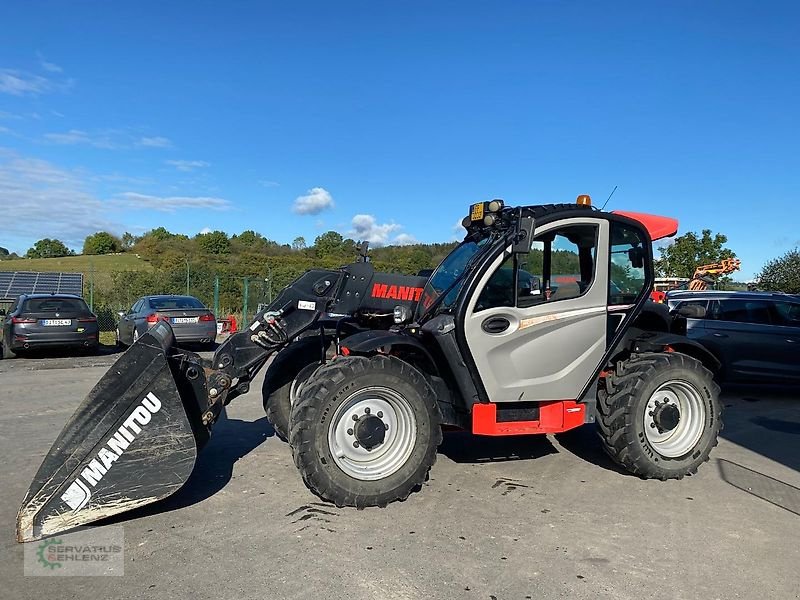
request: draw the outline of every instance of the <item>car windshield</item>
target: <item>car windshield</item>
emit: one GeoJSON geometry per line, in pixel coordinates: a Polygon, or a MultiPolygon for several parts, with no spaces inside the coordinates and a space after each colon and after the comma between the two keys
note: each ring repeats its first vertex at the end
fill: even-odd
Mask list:
{"type": "Polygon", "coordinates": [[[450,311],[456,300],[465,279],[463,276],[472,261],[480,254],[481,250],[489,246],[490,237],[485,237],[479,240],[466,240],[457,247],[443,260],[430,277],[425,285],[421,299],[417,306],[416,312],[417,321],[425,316],[436,303],[435,313],[450,311]],[[439,299],[444,292],[445,298],[439,299]]]}
{"type": "Polygon", "coordinates": [[[45,313],[51,313],[72,312],[85,313],[89,312],[88,306],[82,299],[74,298],[51,297],[45,298],[33,298],[26,300],[22,312],[45,313]]]}
{"type": "Polygon", "coordinates": [[[162,298],[150,298],[149,303],[152,309],[157,310],[186,309],[204,309],[205,307],[200,301],[192,297],[166,297],[162,298]]]}

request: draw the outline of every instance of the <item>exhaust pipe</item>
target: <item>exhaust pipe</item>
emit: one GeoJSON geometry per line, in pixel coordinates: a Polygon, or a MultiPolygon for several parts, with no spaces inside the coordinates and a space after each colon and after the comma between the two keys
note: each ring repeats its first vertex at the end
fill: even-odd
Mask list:
{"type": "Polygon", "coordinates": [[[27,350],[28,348],[29,350],[29,343],[25,343],[24,345],[23,343],[23,348],[27,350]]]}

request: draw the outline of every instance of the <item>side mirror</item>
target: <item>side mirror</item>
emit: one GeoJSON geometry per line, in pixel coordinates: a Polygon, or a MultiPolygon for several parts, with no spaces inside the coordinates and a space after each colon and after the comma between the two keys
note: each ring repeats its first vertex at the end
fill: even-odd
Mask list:
{"type": "Polygon", "coordinates": [[[644,267],[645,259],[645,252],[643,248],[639,247],[632,247],[628,252],[628,256],[630,261],[633,268],[639,269],[644,267]]]}
{"type": "Polygon", "coordinates": [[[686,305],[678,308],[674,311],[674,313],[685,318],[702,319],[706,317],[707,312],[706,308],[698,305],[686,305]]]}
{"type": "Polygon", "coordinates": [[[512,246],[512,252],[522,254],[530,252],[533,242],[534,220],[532,217],[519,217],[518,221],[519,227],[512,246]]]}

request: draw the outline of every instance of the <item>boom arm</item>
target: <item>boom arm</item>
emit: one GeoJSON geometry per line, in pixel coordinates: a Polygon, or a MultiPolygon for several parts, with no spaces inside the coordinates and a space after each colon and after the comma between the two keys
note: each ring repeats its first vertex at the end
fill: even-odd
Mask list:
{"type": "Polygon", "coordinates": [[[689,284],[689,289],[695,291],[708,289],[712,277],[729,274],[740,269],[740,261],[737,257],[730,259],[724,259],[719,262],[696,267],[695,271],[689,284]]]}

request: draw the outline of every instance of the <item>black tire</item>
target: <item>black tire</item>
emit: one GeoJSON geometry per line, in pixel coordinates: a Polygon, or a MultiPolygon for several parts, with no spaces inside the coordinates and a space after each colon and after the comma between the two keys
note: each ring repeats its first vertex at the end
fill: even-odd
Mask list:
{"type": "Polygon", "coordinates": [[[281,440],[288,441],[289,435],[293,386],[297,387],[299,383],[303,382],[319,364],[321,356],[320,341],[318,337],[314,336],[298,340],[279,352],[275,357],[267,370],[262,388],[262,397],[264,409],[268,420],[281,440]]]}
{"type": "Polygon", "coordinates": [[[650,353],[636,355],[618,364],[614,372],[607,376],[605,387],[598,390],[597,419],[598,431],[605,450],[614,461],[631,473],[646,479],[679,479],[695,473],[700,465],[708,460],[711,450],[718,444],[718,435],[722,427],[722,406],[719,400],[719,387],[714,381],[712,374],[697,360],[682,353],[650,353]],[[660,435],[671,436],[670,431],[681,432],[675,424],[662,431],[652,415],[655,411],[647,411],[649,401],[659,402],[660,390],[670,390],[670,386],[677,386],[687,398],[692,393],[698,408],[692,422],[699,436],[694,444],[688,433],[686,451],[680,450],[680,445],[675,447],[676,455],[665,455],[659,444],[669,442],[670,436],[663,442],[653,442],[645,428],[656,429],[660,435]]]}
{"type": "Polygon", "coordinates": [[[339,506],[350,506],[361,508],[372,506],[384,507],[392,502],[405,500],[412,492],[420,489],[436,459],[436,451],[442,441],[441,418],[434,392],[421,372],[400,359],[379,355],[371,357],[356,357],[338,358],[317,369],[310,380],[304,385],[292,409],[290,441],[295,463],[309,489],[318,496],[339,506]],[[367,480],[357,478],[345,472],[337,463],[332,453],[328,438],[330,429],[338,422],[344,423],[350,412],[339,410],[358,397],[359,391],[371,388],[370,395],[379,395],[387,392],[401,398],[407,409],[406,418],[414,422],[413,444],[407,444],[409,455],[384,477],[367,480]]]}

